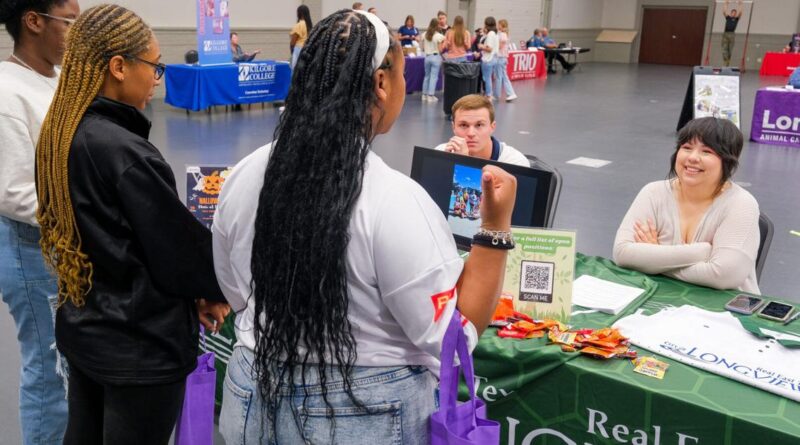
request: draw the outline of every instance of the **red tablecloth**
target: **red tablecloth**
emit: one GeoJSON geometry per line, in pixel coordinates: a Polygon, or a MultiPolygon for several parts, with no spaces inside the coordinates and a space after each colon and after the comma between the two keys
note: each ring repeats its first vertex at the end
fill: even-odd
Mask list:
{"type": "Polygon", "coordinates": [[[507,72],[510,80],[528,79],[540,77],[546,77],[547,73],[545,61],[545,53],[541,51],[530,51],[524,50],[522,51],[510,51],[508,57],[507,72]]]}
{"type": "Polygon", "coordinates": [[[766,76],[790,76],[793,71],[800,65],[800,54],[791,54],[772,52],[767,52],[764,57],[759,75],[766,76]]]}

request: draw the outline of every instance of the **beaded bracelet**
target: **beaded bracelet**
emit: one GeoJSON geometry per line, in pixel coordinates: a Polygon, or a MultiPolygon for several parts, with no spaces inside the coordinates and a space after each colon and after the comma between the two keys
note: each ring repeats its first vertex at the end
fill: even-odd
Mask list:
{"type": "Polygon", "coordinates": [[[505,250],[514,250],[515,244],[512,233],[509,231],[494,231],[481,228],[473,237],[472,243],[481,246],[505,250]]]}

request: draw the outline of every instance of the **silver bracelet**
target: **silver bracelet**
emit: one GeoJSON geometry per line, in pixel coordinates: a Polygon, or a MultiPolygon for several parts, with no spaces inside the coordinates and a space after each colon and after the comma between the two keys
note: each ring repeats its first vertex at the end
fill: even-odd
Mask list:
{"type": "Polygon", "coordinates": [[[515,245],[512,232],[508,231],[497,231],[480,228],[478,232],[474,235],[473,240],[475,244],[503,249],[513,249],[515,245]]]}

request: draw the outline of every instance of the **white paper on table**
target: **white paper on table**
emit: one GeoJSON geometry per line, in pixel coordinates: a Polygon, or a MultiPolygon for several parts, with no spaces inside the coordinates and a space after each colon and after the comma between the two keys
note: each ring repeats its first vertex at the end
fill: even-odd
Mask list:
{"type": "Polygon", "coordinates": [[[590,275],[583,275],[573,281],[573,304],[592,309],[596,309],[602,312],[615,315],[619,313],[645,291],[640,288],[620,284],[597,278],[590,275]]]}
{"type": "Polygon", "coordinates": [[[796,401],[800,402],[800,352],[784,347],[772,339],[760,339],[743,328],[738,320],[728,312],[712,312],[692,306],[686,305],[676,308],[665,309],[651,316],[636,314],[625,317],[613,325],[635,345],[684,363],[796,401]]]}
{"type": "Polygon", "coordinates": [[[582,166],[594,168],[600,168],[605,166],[611,163],[611,161],[593,158],[585,157],[580,157],[573,159],[566,162],[568,164],[570,164],[582,166]]]}

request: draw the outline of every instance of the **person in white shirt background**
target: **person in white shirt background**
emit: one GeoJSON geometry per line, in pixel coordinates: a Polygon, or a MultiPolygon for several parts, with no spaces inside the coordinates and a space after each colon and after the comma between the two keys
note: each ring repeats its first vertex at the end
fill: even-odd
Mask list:
{"type": "MultiPolygon", "coordinates": [[[[475,245],[467,261],[461,260],[443,213],[422,188],[411,179],[387,166],[370,148],[373,138],[389,132],[405,101],[404,57],[400,46],[377,16],[343,9],[320,21],[306,44],[273,143],[259,149],[237,164],[223,187],[213,226],[215,268],[220,286],[235,312],[237,343],[228,366],[220,422],[221,433],[229,443],[349,443],[389,443],[422,444],[429,442],[428,420],[436,408],[435,394],[442,337],[457,308],[465,319],[464,329],[472,348],[490,320],[499,296],[507,250],[475,245]]],[[[516,187],[515,177],[494,166],[484,168],[482,220],[487,229],[508,232],[516,187]]]]}
{"type": "Polygon", "coordinates": [[[481,51],[481,64],[482,76],[484,83],[486,96],[492,100],[494,91],[492,78],[494,73],[497,62],[499,49],[499,40],[497,32],[497,26],[494,17],[488,15],[484,22],[484,34],[483,41],[477,46],[481,51]]]}
{"type": "Polygon", "coordinates": [[[0,64],[0,293],[14,320],[21,351],[20,400],[20,419],[23,444],[60,444],[66,427],[67,407],[62,378],[56,374],[56,351],[50,347],[55,343],[51,303],[56,301],[57,292],[56,279],[45,266],[39,245],[39,228],[36,219],[37,203],[34,173],[34,157],[40,129],[58,84],[59,68],[65,48],[64,40],[68,29],[81,12],[77,0],[42,0],[38,1],[4,0],[0,4],[0,24],[4,24],[14,43],[12,54],[0,64]]]}
{"type": "Polygon", "coordinates": [[[494,89],[495,97],[498,101],[501,99],[503,90],[505,89],[506,95],[506,101],[510,102],[516,99],[517,97],[508,76],[507,69],[509,51],[508,22],[505,18],[498,21],[498,29],[499,51],[497,57],[497,62],[495,66],[495,77],[496,85],[494,89]]]}
{"type": "Polygon", "coordinates": [[[494,107],[487,96],[472,94],[461,98],[452,105],[452,125],[454,136],[447,142],[439,145],[434,149],[463,155],[512,164],[530,168],[530,162],[523,153],[493,137],[496,126],[494,107]]]}

